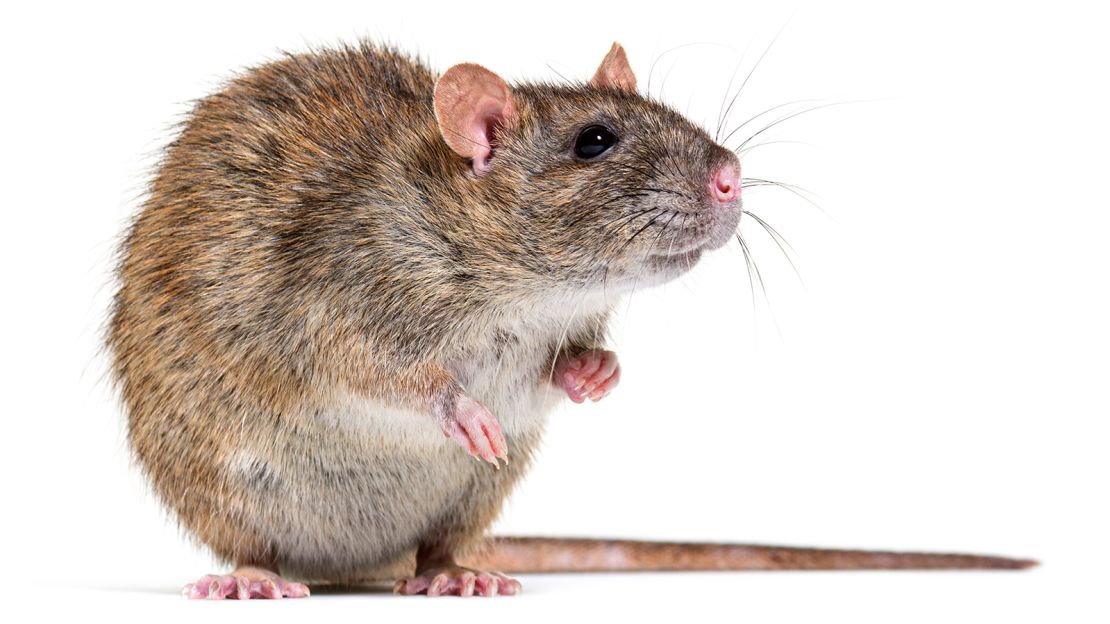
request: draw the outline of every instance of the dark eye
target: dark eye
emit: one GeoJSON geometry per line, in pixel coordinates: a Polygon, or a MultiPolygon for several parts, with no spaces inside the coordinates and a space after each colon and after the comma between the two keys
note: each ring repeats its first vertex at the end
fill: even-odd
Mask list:
{"type": "Polygon", "coordinates": [[[599,125],[592,125],[582,130],[577,137],[573,152],[580,158],[589,159],[597,157],[612,147],[618,140],[616,135],[606,127],[599,125]]]}

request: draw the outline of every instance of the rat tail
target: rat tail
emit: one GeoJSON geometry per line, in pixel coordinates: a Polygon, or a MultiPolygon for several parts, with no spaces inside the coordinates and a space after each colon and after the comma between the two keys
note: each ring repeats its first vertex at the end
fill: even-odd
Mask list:
{"type": "Polygon", "coordinates": [[[491,539],[489,548],[465,560],[465,566],[519,573],[654,571],[805,570],[929,570],[966,569],[1025,569],[1038,565],[1035,560],[976,555],[844,550],[732,544],[661,542],[564,538],[500,537],[491,539]]]}

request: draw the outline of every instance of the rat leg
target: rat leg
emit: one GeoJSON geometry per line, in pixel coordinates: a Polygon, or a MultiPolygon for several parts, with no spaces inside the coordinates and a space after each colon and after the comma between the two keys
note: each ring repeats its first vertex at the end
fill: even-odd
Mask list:
{"type": "Polygon", "coordinates": [[[574,403],[582,403],[587,398],[595,402],[603,398],[620,382],[620,367],[617,356],[614,352],[600,349],[590,349],[572,356],[568,354],[561,355],[556,364],[553,376],[553,383],[562,388],[574,403]]]}
{"type": "Polygon", "coordinates": [[[498,466],[500,458],[507,461],[507,445],[498,420],[478,401],[469,395],[447,370],[434,362],[411,366],[398,365],[388,374],[382,370],[383,363],[367,370],[361,384],[352,384],[366,389],[367,394],[394,402],[409,403],[418,409],[430,411],[445,436],[452,439],[471,455],[498,466]]]}
{"type": "Polygon", "coordinates": [[[499,467],[498,459],[507,460],[507,445],[499,423],[495,417],[481,404],[460,389],[448,401],[438,401],[434,410],[436,418],[442,428],[444,435],[454,440],[472,456],[478,457],[499,467]]]}
{"type": "Polygon", "coordinates": [[[239,565],[231,573],[224,575],[207,575],[183,588],[183,595],[191,599],[271,599],[308,597],[310,593],[308,587],[303,583],[288,581],[277,574],[264,568],[246,565],[239,565]]]}
{"type": "Polygon", "coordinates": [[[422,548],[418,549],[416,574],[411,578],[398,580],[394,587],[394,592],[401,595],[454,596],[466,597],[481,596],[516,595],[522,590],[519,582],[498,572],[476,570],[458,565],[452,556],[439,547],[422,548]]]}

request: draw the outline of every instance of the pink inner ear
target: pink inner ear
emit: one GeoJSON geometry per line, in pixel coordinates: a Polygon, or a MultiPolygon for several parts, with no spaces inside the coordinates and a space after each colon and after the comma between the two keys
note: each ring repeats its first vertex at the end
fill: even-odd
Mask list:
{"type": "Polygon", "coordinates": [[[495,141],[495,129],[498,122],[502,117],[504,103],[487,94],[483,94],[475,105],[473,113],[467,124],[466,132],[467,138],[473,142],[470,155],[475,173],[480,174],[484,173],[490,169],[490,159],[492,155],[492,148],[495,141]]]}
{"type": "Polygon", "coordinates": [[[440,78],[435,91],[435,111],[444,141],[459,155],[471,159],[474,172],[480,175],[490,170],[493,146],[496,142],[496,129],[513,117],[515,110],[508,85],[499,77],[483,67],[472,64],[460,64],[451,68],[440,78]]]}

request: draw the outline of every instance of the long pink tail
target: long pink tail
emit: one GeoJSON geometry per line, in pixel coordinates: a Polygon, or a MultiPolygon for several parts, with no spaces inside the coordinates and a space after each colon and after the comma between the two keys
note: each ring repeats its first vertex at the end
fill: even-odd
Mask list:
{"type": "Polygon", "coordinates": [[[491,540],[490,548],[464,561],[470,567],[520,573],[571,572],[780,570],[931,570],[964,569],[1025,569],[1038,565],[1034,560],[979,555],[822,549],[731,544],[665,542],[563,538],[502,537],[491,540]]]}

